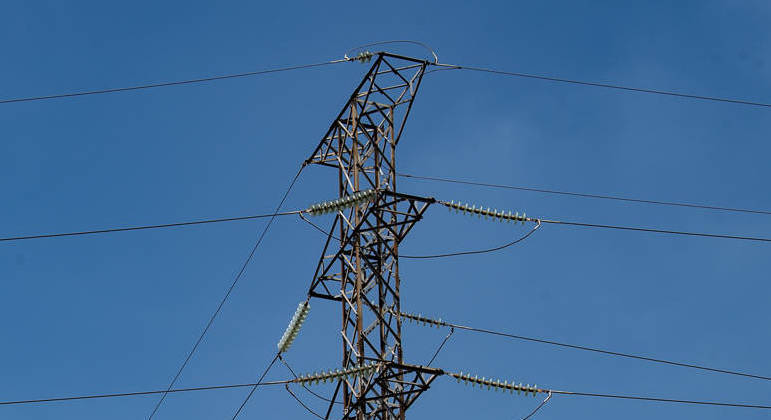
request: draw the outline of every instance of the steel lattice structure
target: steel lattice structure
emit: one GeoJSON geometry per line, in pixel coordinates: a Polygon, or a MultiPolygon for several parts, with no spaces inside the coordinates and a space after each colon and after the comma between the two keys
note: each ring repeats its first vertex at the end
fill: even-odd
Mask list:
{"type": "MultiPolygon", "coordinates": [[[[422,217],[432,200],[398,193],[396,189],[396,148],[428,63],[423,60],[379,52],[374,57],[372,65],[306,163],[338,168],[338,193],[341,198],[369,189],[374,190],[373,199],[337,213],[309,290],[309,296],[342,302],[342,368],[352,368],[375,362],[379,364],[378,370],[372,375],[338,381],[332,400],[342,391],[343,418],[404,419],[406,411],[435,378],[436,370],[405,363],[401,335],[400,305],[399,244],[422,217]],[[332,240],[336,235],[341,242],[332,240]]],[[[334,406],[330,403],[326,416],[330,417],[334,406]]]]}

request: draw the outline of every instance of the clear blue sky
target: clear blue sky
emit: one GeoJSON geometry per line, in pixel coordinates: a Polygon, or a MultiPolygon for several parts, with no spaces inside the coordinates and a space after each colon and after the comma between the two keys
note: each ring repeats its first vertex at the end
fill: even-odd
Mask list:
{"type": "MultiPolygon", "coordinates": [[[[340,58],[349,47],[387,39],[417,39],[434,46],[441,61],[711,95],[771,101],[771,7],[766,1],[595,2],[488,2],[483,8],[462,2],[239,3],[183,2],[5,2],[0,7],[0,99],[256,70],[340,58]]],[[[5,236],[270,212],[302,160],[306,158],[365,71],[364,64],[343,65],[191,86],[0,106],[0,235],[5,236]]],[[[731,369],[771,374],[769,246],[757,243],[546,226],[524,243],[499,253],[442,260],[402,262],[403,308],[477,326],[731,369]]],[[[768,191],[771,113],[766,109],[449,71],[426,76],[400,145],[400,170],[413,173],[529,186],[764,209],[771,209],[768,191]]],[[[165,388],[242,263],[264,221],[254,221],[169,230],[6,243],[0,246],[0,400],[165,388]]],[[[319,234],[291,217],[278,220],[178,385],[183,387],[253,381],[275,352],[275,344],[306,289],[324,241],[319,234]]],[[[762,403],[771,403],[770,383],[457,332],[437,361],[437,366],[569,390],[762,403]]],[[[771,217],[644,206],[401,180],[404,191],[518,210],[533,216],[771,237],[771,217]]],[[[768,418],[768,412],[556,396],[537,419],[768,418]]],[[[453,216],[436,206],[411,234],[402,251],[416,254],[497,246],[524,231],[520,228],[453,216]]],[[[410,418],[522,418],[537,400],[478,391],[442,378],[411,410],[410,418]]],[[[339,306],[314,301],[310,318],[287,358],[302,373],[339,365],[339,306]]],[[[136,419],[148,416],[156,397],[129,398],[0,408],[2,419],[136,419]]],[[[234,390],[170,396],[158,419],[229,419],[246,392],[234,390]]],[[[281,387],[257,391],[242,418],[300,418],[308,416],[281,387]]],[[[293,210],[334,196],[336,190],[326,168],[307,169],[286,206],[293,210]]],[[[428,359],[444,333],[407,327],[404,338],[407,361],[421,363],[428,359]]],[[[277,365],[268,378],[287,379],[288,371],[277,365]]],[[[392,51],[419,56],[422,50],[401,46],[392,51]]],[[[312,407],[323,407],[317,399],[301,394],[312,407]]]]}

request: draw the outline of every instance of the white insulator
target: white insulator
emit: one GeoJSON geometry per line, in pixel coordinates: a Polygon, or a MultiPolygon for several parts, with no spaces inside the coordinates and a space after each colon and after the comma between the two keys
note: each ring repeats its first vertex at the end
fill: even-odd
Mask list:
{"type": "Polygon", "coordinates": [[[289,349],[299,333],[302,326],[308,315],[310,308],[310,304],[307,302],[301,302],[291,319],[290,322],[281,338],[277,344],[277,348],[281,353],[285,352],[289,349]]]}

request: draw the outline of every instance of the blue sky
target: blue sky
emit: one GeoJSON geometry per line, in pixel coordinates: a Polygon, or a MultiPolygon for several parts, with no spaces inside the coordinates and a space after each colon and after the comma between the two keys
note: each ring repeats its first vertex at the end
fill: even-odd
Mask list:
{"type": "MultiPolygon", "coordinates": [[[[462,2],[321,3],[99,2],[9,2],[0,5],[1,99],[189,78],[337,59],[352,46],[389,39],[416,39],[432,45],[443,62],[768,102],[771,97],[771,7],[764,1],[598,2],[488,2],[479,7],[462,2]]],[[[307,157],[365,71],[364,64],[343,64],[324,68],[190,86],[0,106],[0,234],[6,236],[271,212],[302,160],[307,157]]],[[[769,246],[757,243],[546,226],[522,244],[497,254],[401,263],[404,309],[480,327],[767,375],[771,374],[769,246]]],[[[529,186],[771,210],[768,191],[771,113],[764,109],[452,71],[427,74],[400,144],[400,169],[409,173],[529,186]]],[[[0,400],[165,388],[239,268],[264,220],[169,230],[6,243],[0,246],[0,400]]],[[[182,387],[252,381],[272,357],[276,343],[306,289],[324,241],[319,234],[291,217],[278,220],[179,383],[182,387]]],[[[569,390],[769,404],[768,383],[457,332],[437,359],[437,366],[569,390]]],[[[403,180],[403,191],[522,211],[537,217],[771,237],[771,217],[624,204],[403,180]]],[[[455,216],[436,206],[411,234],[402,251],[417,254],[491,247],[523,233],[523,229],[455,216]]],[[[536,418],[767,418],[754,410],[556,397],[536,418]]],[[[537,402],[463,387],[444,377],[411,410],[410,418],[522,418],[537,402]]],[[[339,365],[339,306],[315,301],[307,324],[287,357],[297,371],[311,372],[339,365]]],[[[134,419],[148,416],[155,397],[129,398],[0,408],[0,419],[134,419]]],[[[170,396],[158,419],[230,418],[246,391],[234,390],[170,396]]],[[[242,418],[301,418],[307,415],[281,387],[257,391],[242,418]]],[[[285,208],[301,208],[336,194],[332,173],[321,167],[306,170],[285,208]]],[[[428,359],[446,332],[405,328],[405,357],[416,364],[428,359]]],[[[422,49],[395,45],[391,51],[422,56],[422,49]]],[[[287,379],[288,371],[277,365],[268,378],[287,379]]],[[[324,407],[317,399],[300,393],[312,407],[324,407]]]]}

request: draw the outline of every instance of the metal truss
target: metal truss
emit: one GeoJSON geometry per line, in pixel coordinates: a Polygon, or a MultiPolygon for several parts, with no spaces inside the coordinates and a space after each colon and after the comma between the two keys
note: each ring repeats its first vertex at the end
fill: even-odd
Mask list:
{"type": "MultiPolygon", "coordinates": [[[[346,211],[338,211],[310,286],[309,296],[341,302],[342,311],[342,368],[351,368],[374,362],[379,364],[378,372],[368,377],[356,377],[338,382],[333,401],[342,390],[343,419],[404,419],[406,410],[430,384],[436,374],[433,369],[404,364],[403,356],[400,311],[399,245],[434,200],[396,192],[396,148],[428,63],[422,60],[379,52],[373,60],[373,64],[306,163],[338,168],[338,193],[341,198],[365,190],[374,189],[373,199],[357,205],[346,211]],[[331,242],[336,235],[341,243],[331,242]]],[[[330,404],[328,418],[334,405],[330,404]]]]}

